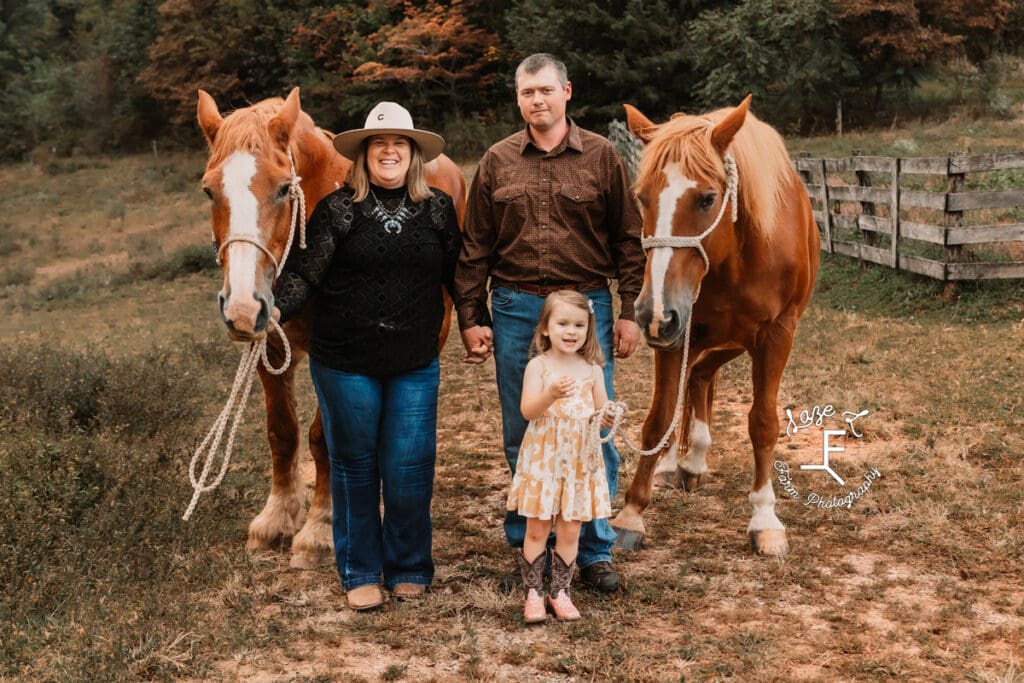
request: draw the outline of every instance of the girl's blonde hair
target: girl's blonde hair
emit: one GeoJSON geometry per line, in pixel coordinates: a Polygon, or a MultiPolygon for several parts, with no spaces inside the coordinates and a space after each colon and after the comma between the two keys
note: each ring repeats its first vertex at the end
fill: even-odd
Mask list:
{"type": "MultiPolygon", "coordinates": [[[[422,154],[416,142],[410,138],[405,138],[409,141],[411,154],[409,168],[406,175],[406,185],[410,198],[414,203],[418,203],[433,196],[433,193],[427,184],[422,154]]],[[[370,185],[369,175],[367,169],[367,149],[369,136],[360,143],[359,151],[350,171],[346,182],[354,192],[353,201],[358,202],[365,200],[369,193],[370,185]]]]}
{"type": "Polygon", "coordinates": [[[574,306],[587,313],[588,317],[588,324],[587,337],[578,351],[588,363],[604,367],[605,362],[603,353],[597,338],[596,325],[596,320],[591,301],[586,296],[579,292],[571,290],[559,290],[548,295],[543,305],[533,338],[531,348],[537,355],[548,351],[551,347],[550,339],[544,334],[548,326],[552,313],[555,304],[560,302],[574,306]]]}

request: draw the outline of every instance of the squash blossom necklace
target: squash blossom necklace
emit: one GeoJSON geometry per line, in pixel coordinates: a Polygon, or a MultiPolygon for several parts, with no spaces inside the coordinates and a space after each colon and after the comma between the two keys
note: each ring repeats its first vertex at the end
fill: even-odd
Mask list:
{"type": "Polygon", "coordinates": [[[407,194],[403,194],[402,198],[397,208],[389,211],[371,189],[370,193],[374,201],[374,205],[370,209],[370,216],[383,225],[384,230],[389,234],[399,234],[402,230],[404,222],[413,216],[412,211],[406,206],[405,202],[407,194]]]}

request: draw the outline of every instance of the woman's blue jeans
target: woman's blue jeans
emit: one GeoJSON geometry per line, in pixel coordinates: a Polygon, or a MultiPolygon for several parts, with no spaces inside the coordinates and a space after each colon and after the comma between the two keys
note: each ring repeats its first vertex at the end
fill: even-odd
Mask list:
{"type": "MultiPolygon", "coordinates": [[[[529,349],[545,297],[497,286],[491,293],[495,365],[502,416],[504,453],[511,473],[515,472],[520,446],[528,424],[520,412],[523,377],[528,359],[529,349]]],[[[607,288],[583,293],[593,302],[599,341],[605,357],[604,376],[609,400],[614,398],[613,379],[614,371],[613,340],[614,320],[611,294],[607,288]]],[[[600,561],[611,561],[611,551],[617,536],[606,519],[597,519],[582,525],[577,563],[581,569],[600,561]]],[[[525,518],[514,511],[507,511],[504,523],[505,535],[510,546],[521,549],[525,535],[525,518]]],[[[602,449],[611,498],[615,497],[621,456],[610,440],[602,449]]]]}
{"type": "Polygon", "coordinates": [[[333,536],[337,567],[343,588],[349,590],[368,584],[378,585],[382,576],[388,589],[399,583],[430,584],[433,579],[431,505],[435,467],[439,364],[437,358],[425,368],[382,379],[331,369],[310,358],[310,369],[322,417],[330,462],[331,489],[333,500],[333,536]]]}

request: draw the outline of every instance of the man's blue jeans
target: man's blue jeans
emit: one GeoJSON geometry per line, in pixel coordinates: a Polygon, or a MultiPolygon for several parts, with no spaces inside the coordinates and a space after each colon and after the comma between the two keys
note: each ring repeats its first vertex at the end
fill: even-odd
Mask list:
{"type": "MultiPolygon", "coordinates": [[[[523,377],[528,358],[529,349],[545,297],[497,286],[491,293],[495,361],[499,397],[502,415],[504,452],[510,471],[514,475],[520,446],[528,423],[520,412],[523,377]]],[[[614,370],[612,297],[607,288],[584,293],[594,304],[597,331],[605,359],[604,376],[609,399],[614,398],[613,381],[614,370]]],[[[577,563],[581,569],[600,561],[611,561],[611,550],[617,536],[606,519],[599,519],[582,525],[577,563]]],[[[514,511],[507,511],[504,524],[506,537],[510,546],[521,549],[525,535],[525,518],[514,511]]],[[[616,495],[620,457],[611,441],[603,446],[603,454],[611,498],[616,495]]]]}
{"type": "Polygon", "coordinates": [[[389,589],[400,583],[431,584],[434,573],[430,508],[435,470],[439,365],[437,359],[425,368],[386,378],[377,378],[331,369],[310,358],[310,369],[322,416],[330,463],[331,489],[333,500],[333,536],[337,567],[343,586],[347,591],[367,584],[378,585],[382,576],[389,589]],[[383,521],[380,510],[381,495],[384,503],[383,521]]]}

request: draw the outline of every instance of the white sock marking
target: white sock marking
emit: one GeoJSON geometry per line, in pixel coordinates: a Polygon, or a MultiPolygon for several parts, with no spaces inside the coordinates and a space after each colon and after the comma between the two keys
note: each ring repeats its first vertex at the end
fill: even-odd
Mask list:
{"type": "Polygon", "coordinates": [[[658,475],[665,473],[674,474],[678,466],[678,455],[679,445],[677,440],[672,443],[668,451],[659,461],[656,467],[655,474],[658,475]]]}
{"type": "Polygon", "coordinates": [[[770,529],[784,530],[784,526],[777,517],[774,508],[776,499],[773,489],[772,482],[770,479],[760,490],[751,492],[748,497],[753,507],[753,514],[748,527],[748,532],[770,529]]]}
{"type": "Polygon", "coordinates": [[[711,444],[711,438],[709,426],[706,422],[698,419],[692,419],[689,434],[689,447],[681,467],[687,472],[693,474],[702,474],[708,471],[706,456],[711,444]]]}

